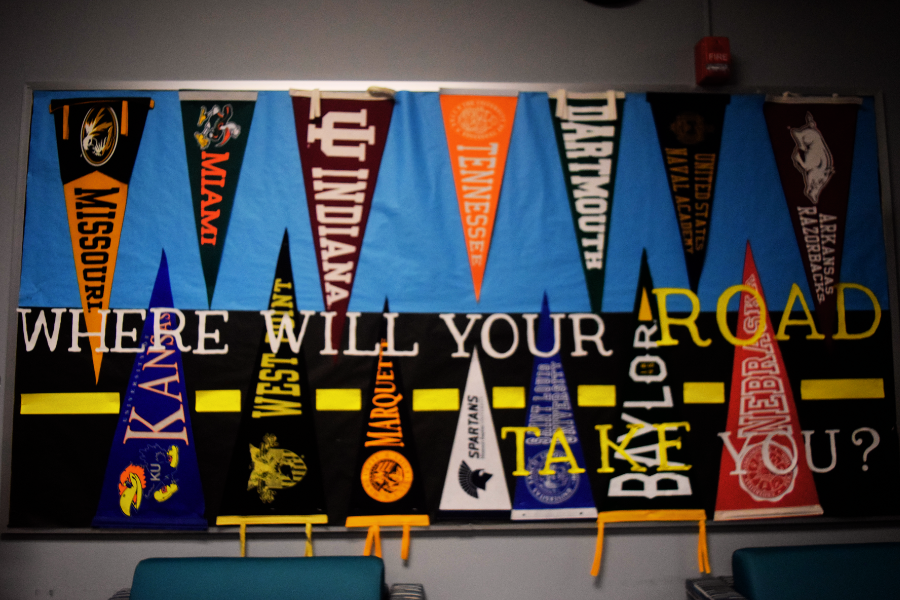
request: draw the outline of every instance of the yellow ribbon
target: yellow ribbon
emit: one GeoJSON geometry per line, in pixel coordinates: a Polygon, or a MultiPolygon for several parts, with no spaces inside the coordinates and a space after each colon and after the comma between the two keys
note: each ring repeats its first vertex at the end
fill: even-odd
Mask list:
{"type": "Polygon", "coordinates": [[[626,510],[602,512],[598,514],[598,532],[591,575],[595,577],[599,575],[601,563],[603,546],[605,524],[616,522],[681,521],[698,521],[699,527],[698,552],[698,563],[699,571],[703,573],[711,573],[709,561],[706,526],[706,512],[701,509],[674,509],[672,510],[626,510]]]}

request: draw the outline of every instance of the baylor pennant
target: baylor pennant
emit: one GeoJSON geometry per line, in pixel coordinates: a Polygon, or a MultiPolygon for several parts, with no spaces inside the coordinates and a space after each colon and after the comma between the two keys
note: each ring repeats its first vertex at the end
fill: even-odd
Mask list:
{"type": "Polygon", "coordinates": [[[77,99],[55,100],[50,103],[50,112],[54,114],[60,173],[62,180],[78,284],[86,330],[88,334],[95,377],[98,382],[103,354],[97,350],[103,345],[100,337],[105,325],[104,311],[108,311],[129,185],[148,112],[154,106],[151,98],[113,98],[109,99],[77,99]]]}
{"type": "Polygon", "coordinates": [[[211,305],[229,223],[255,105],[256,93],[246,92],[179,92],[188,168],[201,262],[206,284],[208,305],[211,305]]]}
{"type": "Polygon", "coordinates": [[[184,326],[184,315],[173,304],[166,258],[163,253],[141,338],[141,350],[136,357],[109,457],[98,508],[92,524],[97,527],[187,529],[205,529],[204,501],[190,421],[190,412],[181,357],[180,329],[184,326]]]}

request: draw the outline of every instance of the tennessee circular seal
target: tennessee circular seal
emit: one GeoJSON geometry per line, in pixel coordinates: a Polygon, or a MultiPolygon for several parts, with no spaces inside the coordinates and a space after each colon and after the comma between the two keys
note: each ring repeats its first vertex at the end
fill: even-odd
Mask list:
{"type": "Polygon", "coordinates": [[[372,498],[377,501],[387,503],[396,501],[404,497],[410,489],[413,481],[413,470],[408,460],[398,452],[390,450],[384,450],[373,453],[364,463],[361,470],[361,482],[364,490],[372,498]]]}
{"type": "Polygon", "coordinates": [[[780,500],[793,489],[797,469],[790,469],[793,462],[791,449],[771,440],[768,444],[762,443],[755,444],[748,449],[741,463],[741,467],[744,472],[739,478],[740,487],[757,501],[766,501],[775,502],[780,500]],[[767,449],[770,461],[779,473],[773,473],[767,466],[762,455],[767,449]]]}
{"type": "Polygon", "coordinates": [[[461,103],[454,109],[450,120],[456,132],[463,137],[474,140],[482,140],[494,137],[504,130],[506,126],[506,118],[500,108],[493,102],[483,99],[473,99],[461,103]]]}
{"type": "Polygon", "coordinates": [[[526,487],[529,493],[537,500],[545,504],[561,504],[573,496],[578,488],[580,480],[580,474],[568,472],[568,463],[552,463],[550,466],[554,473],[550,475],[539,475],[538,472],[543,468],[547,458],[547,450],[543,450],[529,459],[527,467],[530,472],[525,478],[526,487]]]}

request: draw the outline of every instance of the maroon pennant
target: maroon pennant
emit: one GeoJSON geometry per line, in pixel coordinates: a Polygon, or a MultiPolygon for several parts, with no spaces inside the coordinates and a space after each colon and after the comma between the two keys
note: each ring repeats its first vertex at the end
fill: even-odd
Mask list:
{"type": "Polygon", "coordinates": [[[855,139],[857,114],[861,98],[768,96],[763,109],[775,158],[813,300],[821,333],[827,337],[832,333],[839,279],[855,139]]]}
{"type": "Polygon", "coordinates": [[[325,308],[335,314],[330,341],[332,351],[339,349],[366,226],[395,101],[389,96],[376,96],[366,93],[327,93],[291,90],[299,150],[325,308]]]}

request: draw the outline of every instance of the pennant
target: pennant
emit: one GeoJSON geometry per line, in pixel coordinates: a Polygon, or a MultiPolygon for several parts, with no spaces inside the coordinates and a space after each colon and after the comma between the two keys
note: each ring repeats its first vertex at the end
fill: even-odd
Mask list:
{"type": "Polygon", "coordinates": [[[820,327],[820,333],[830,339],[836,311],[837,288],[839,281],[856,131],[856,121],[861,98],[810,98],[783,96],[768,96],[763,109],[776,162],[820,327]]]}
{"type": "Polygon", "coordinates": [[[819,515],[823,513],[810,469],[804,457],[804,443],[791,386],[769,316],[765,309],[764,293],[748,242],[746,253],[739,311],[733,371],[726,432],[719,434],[724,444],[721,462],[714,520],[819,515]]]}
{"type": "Polygon", "coordinates": [[[263,312],[268,327],[260,342],[254,377],[244,393],[240,429],[231,462],[222,507],[216,525],[327,523],[322,471],[317,447],[311,390],[308,383],[304,357],[298,337],[294,335],[301,317],[298,313],[287,231],[285,232],[275,271],[268,311],[263,312]]]}
{"type": "Polygon", "coordinates": [[[250,129],[257,94],[253,92],[183,92],[179,93],[181,107],[188,169],[200,255],[207,291],[208,304],[211,305],[240,173],[250,129]]]}
{"type": "Polygon", "coordinates": [[[351,93],[326,93],[291,90],[300,157],[322,291],[326,311],[335,313],[329,348],[324,352],[333,354],[340,345],[359,257],[392,115],[394,101],[392,96],[351,93]]]}
{"type": "Polygon", "coordinates": [[[486,266],[516,110],[517,96],[483,96],[455,94],[443,90],[440,99],[451,165],[456,188],[464,236],[473,282],[476,301],[480,299],[481,289],[486,266]]]}
{"type": "Polygon", "coordinates": [[[78,284],[86,330],[88,334],[95,377],[98,383],[103,354],[98,349],[104,345],[102,337],[105,326],[105,313],[108,309],[130,180],[148,112],[154,106],[151,98],[113,98],[109,99],[71,99],[50,101],[50,111],[54,116],[60,171],[64,192],[78,284]]]}
{"type": "Polygon", "coordinates": [[[439,508],[443,511],[509,511],[511,507],[508,489],[488,398],[477,350],[472,355],[470,365],[439,508]]]}
{"type": "Polygon", "coordinates": [[[561,91],[548,97],[562,166],[592,310],[595,314],[601,312],[605,274],[606,252],[615,180],[625,93],[611,91],[598,95],[561,91]]]}
{"type": "Polygon", "coordinates": [[[526,520],[596,518],[597,514],[574,417],[573,408],[559,352],[559,331],[551,321],[548,301],[545,294],[538,324],[538,338],[536,344],[539,352],[535,357],[530,391],[526,408],[526,428],[503,428],[504,439],[511,429],[516,430],[517,458],[515,495],[511,520],[526,520]]]}
{"type": "MultiPolygon", "coordinates": [[[[408,395],[405,391],[398,362],[384,352],[389,348],[384,326],[372,385],[363,404],[364,425],[358,452],[356,473],[360,474],[354,481],[346,527],[369,527],[369,533],[365,553],[380,556],[380,526],[403,526],[402,559],[408,558],[410,526],[426,526],[430,524],[429,516],[424,513],[424,494],[411,422],[408,395]]],[[[384,313],[389,311],[386,301],[384,313]]]]}
{"type": "Polygon", "coordinates": [[[141,350],[136,357],[109,457],[99,505],[92,524],[97,527],[187,529],[206,529],[207,523],[203,517],[204,501],[192,431],[178,334],[166,331],[178,332],[184,323],[184,315],[173,306],[166,256],[163,252],[141,337],[141,350]]]}
{"type": "Polygon", "coordinates": [[[668,181],[680,232],[690,288],[697,291],[706,255],[721,140],[725,109],[730,100],[729,95],[711,94],[647,93],[647,100],[651,106],[668,181]]]}

